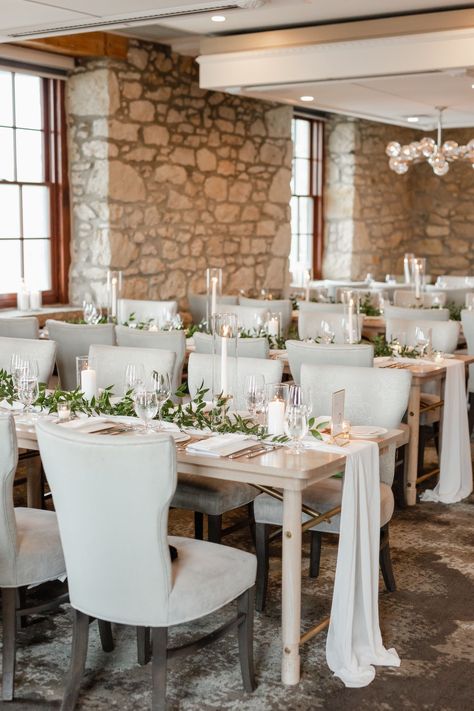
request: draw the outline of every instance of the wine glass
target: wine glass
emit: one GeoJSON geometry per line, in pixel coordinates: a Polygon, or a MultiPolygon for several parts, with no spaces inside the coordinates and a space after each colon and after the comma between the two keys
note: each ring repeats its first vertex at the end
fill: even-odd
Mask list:
{"type": "Polygon", "coordinates": [[[145,380],[145,372],[143,364],[131,363],[125,367],[124,386],[124,395],[128,392],[143,389],[145,380]]]}
{"type": "Polygon", "coordinates": [[[246,376],[244,384],[244,394],[246,406],[252,418],[256,418],[257,412],[261,412],[263,410],[265,402],[265,380],[263,374],[254,374],[246,376]]]}
{"type": "Polygon", "coordinates": [[[290,385],[289,388],[289,395],[288,400],[289,406],[296,406],[304,408],[307,417],[309,418],[313,410],[312,397],[312,390],[310,386],[290,385]]]}
{"type": "Polygon", "coordinates": [[[141,389],[134,392],[133,397],[135,413],[143,421],[143,428],[139,431],[144,434],[148,434],[153,431],[151,426],[151,422],[158,412],[158,399],[155,391],[143,390],[141,389]]]}
{"type": "Polygon", "coordinates": [[[320,324],[319,333],[320,338],[322,343],[327,345],[333,343],[335,337],[335,333],[332,329],[330,325],[326,320],[322,320],[320,324]]]}
{"type": "Polygon", "coordinates": [[[93,301],[83,300],[83,316],[84,320],[88,325],[97,323],[100,318],[101,314],[99,314],[100,309],[97,307],[93,301]]]}
{"type": "Polygon", "coordinates": [[[158,406],[158,425],[157,429],[162,429],[161,413],[163,405],[169,398],[171,393],[171,382],[169,374],[166,372],[161,372],[154,371],[152,375],[152,384],[151,389],[156,395],[158,406]]]}
{"type": "Polygon", "coordinates": [[[416,344],[420,349],[420,356],[424,357],[427,348],[429,347],[431,339],[431,332],[430,334],[431,329],[424,329],[417,326],[415,330],[415,334],[416,344]]]}
{"type": "Polygon", "coordinates": [[[39,393],[38,377],[29,375],[21,375],[18,381],[17,387],[18,397],[20,401],[24,406],[24,411],[27,416],[26,422],[31,423],[34,421],[31,415],[34,411],[33,404],[38,397],[39,393]]]}
{"type": "Polygon", "coordinates": [[[10,370],[15,388],[18,388],[18,381],[23,377],[29,377],[29,376],[38,378],[39,371],[38,368],[38,364],[36,360],[31,360],[23,355],[17,353],[13,353],[10,362],[10,370]]]}
{"type": "Polygon", "coordinates": [[[290,439],[292,444],[290,451],[293,453],[298,454],[302,452],[304,448],[302,444],[302,441],[308,431],[308,426],[307,415],[305,406],[297,405],[291,405],[286,408],[284,425],[285,433],[290,439]]]}

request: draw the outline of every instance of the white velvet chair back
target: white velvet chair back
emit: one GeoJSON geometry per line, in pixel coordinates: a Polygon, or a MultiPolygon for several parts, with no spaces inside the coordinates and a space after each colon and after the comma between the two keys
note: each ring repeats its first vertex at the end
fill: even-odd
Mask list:
{"type": "Polygon", "coordinates": [[[131,314],[134,314],[134,318],[135,322],[147,322],[152,319],[160,328],[172,317],[176,315],[178,306],[176,301],[143,300],[129,299],[118,299],[118,309],[119,323],[124,323],[129,321],[131,314]]]}
{"type": "Polygon", "coordinates": [[[116,395],[124,395],[125,373],[128,364],[143,364],[146,378],[150,378],[154,370],[160,372],[165,372],[169,374],[171,380],[173,379],[175,352],[166,350],[153,348],[142,348],[96,345],[91,345],[89,349],[89,358],[93,360],[93,365],[97,375],[97,388],[103,388],[113,386],[112,392],[116,395]]]}
{"type": "Polygon", "coordinates": [[[80,324],[71,324],[54,320],[47,320],[46,325],[50,340],[55,341],[57,345],[57,363],[60,383],[63,390],[73,390],[77,387],[76,364],[76,357],[87,355],[91,344],[115,345],[115,328],[113,324],[84,325],[80,324]]]}
{"type": "MultiPolygon", "coordinates": [[[[393,302],[395,307],[407,307],[409,308],[418,306],[418,301],[416,298],[416,292],[411,290],[396,290],[394,293],[394,298],[393,302]]],[[[446,305],[446,293],[441,291],[433,291],[431,292],[423,292],[421,296],[421,303],[424,308],[432,308],[433,304],[442,307],[446,305]]]]}
{"type": "Polygon", "coordinates": [[[217,308],[217,313],[229,313],[236,314],[239,328],[252,332],[257,330],[264,326],[268,313],[268,308],[257,308],[250,306],[231,305],[225,304],[219,304],[217,308]]]}
{"type": "Polygon", "coordinates": [[[446,300],[446,304],[455,304],[453,305],[464,307],[466,302],[466,294],[470,293],[474,293],[474,289],[470,286],[465,285],[464,287],[452,288],[443,288],[431,286],[426,286],[428,294],[432,291],[441,291],[445,296],[446,300]]]}
{"type": "MultiPolygon", "coordinates": [[[[241,401],[246,375],[263,374],[266,383],[280,383],[283,371],[283,363],[278,360],[236,357],[238,358],[228,359],[228,375],[231,391],[234,396],[234,406],[238,406],[241,401]]],[[[209,392],[205,395],[205,400],[212,400],[213,372],[213,366],[218,378],[220,374],[220,356],[215,357],[213,365],[213,358],[206,354],[190,353],[188,365],[188,383],[190,395],[194,397],[198,389],[203,385],[209,392]]]]}
{"type": "Polygon", "coordinates": [[[16,522],[13,503],[13,481],[18,461],[18,452],[14,420],[12,416],[0,415],[0,508],[1,512],[0,519],[0,587],[16,587],[16,557],[18,545],[16,522]]]}
{"type": "MultiPolygon", "coordinates": [[[[469,355],[474,355],[474,312],[464,308],[461,312],[461,320],[463,328],[463,332],[467,345],[469,355]]],[[[469,366],[469,375],[468,388],[469,392],[474,392],[474,364],[469,366]]]]}
{"type": "MultiPolygon", "coordinates": [[[[189,309],[192,318],[192,322],[197,325],[207,318],[207,294],[188,294],[188,299],[189,309]]],[[[225,304],[238,305],[238,295],[221,295],[216,305],[225,304]]]]}
{"type": "MultiPolygon", "coordinates": [[[[334,343],[339,344],[344,344],[344,317],[343,313],[339,313],[320,311],[310,313],[304,310],[299,312],[298,319],[298,331],[300,339],[311,338],[317,338],[321,330],[321,322],[325,321],[330,324],[331,329],[335,335],[334,343]]],[[[361,313],[358,317],[360,334],[362,331],[364,317],[361,313]]]]}
{"type": "Polygon", "coordinates": [[[149,349],[154,348],[175,352],[175,360],[173,372],[173,391],[177,389],[181,382],[186,350],[186,339],[184,330],[157,331],[149,331],[130,328],[123,326],[116,326],[116,340],[118,346],[149,349]]]}
{"type": "Polygon", "coordinates": [[[38,319],[35,317],[20,317],[16,318],[0,318],[0,337],[7,337],[22,338],[35,339],[39,337],[39,328],[38,319]]]}
{"type": "Polygon", "coordinates": [[[264,309],[264,311],[274,313],[281,313],[281,323],[282,335],[285,336],[288,332],[291,323],[292,313],[292,302],[288,299],[275,299],[269,300],[257,299],[253,299],[241,296],[239,299],[239,304],[244,307],[251,307],[257,309],[264,309]]]}
{"type": "Polygon", "coordinates": [[[288,340],[286,346],[291,373],[293,378],[298,385],[300,382],[300,373],[302,364],[305,363],[315,365],[343,365],[361,367],[373,367],[374,350],[372,345],[368,344],[327,344],[306,343],[298,341],[288,340]]]}
{"type": "Polygon", "coordinates": [[[337,313],[342,314],[344,307],[342,303],[309,302],[301,301],[298,305],[298,309],[299,313],[305,312],[310,313],[320,313],[321,311],[326,312],[337,313]]]}
{"type": "Polygon", "coordinates": [[[389,305],[385,305],[384,314],[386,320],[395,318],[411,320],[416,320],[449,321],[449,310],[445,308],[437,309],[426,308],[424,309],[419,309],[404,307],[400,307],[389,305]]]}
{"type": "MultiPolygon", "coordinates": [[[[269,354],[269,345],[267,337],[261,337],[257,338],[237,338],[237,355],[241,357],[258,358],[267,358],[269,354]]],[[[193,337],[196,353],[202,353],[213,354],[213,336],[205,333],[196,332],[193,337]]],[[[220,341],[217,345],[220,353],[220,341]]]]}
{"type": "Polygon", "coordinates": [[[110,437],[106,436],[79,434],[42,420],[37,427],[38,441],[43,465],[53,496],[66,563],[70,598],[73,607],[99,619],[134,625],[167,626],[169,596],[173,583],[167,537],[168,508],[176,486],[176,469],[175,448],[172,438],[162,435],[110,437]]]}
{"type": "MultiPolygon", "coordinates": [[[[444,283],[448,289],[461,289],[464,287],[471,287],[471,283],[474,283],[474,276],[464,275],[441,275],[438,279],[442,279],[444,283]]],[[[436,283],[434,286],[436,287],[436,283]]]]}
{"type": "Polygon", "coordinates": [[[386,338],[388,342],[397,337],[402,344],[413,347],[416,346],[416,328],[419,327],[424,330],[431,329],[432,333],[432,346],[434,350],[438,350],[448,353],[452,353],[456,350],[459,338],[460,326],[459,322],[455,321],[446,321],[440,322],[420,319],[416,320],[389,318],[386,322],[386,338]],[[405,334],[405,342],[402,343],[403,336],[400,334],[405,334]]]}
{"type": "Polygon", "coordinates": [[[12,354],[18,354],[26,358],[38,361],[39,379],[42,383],[48,384],[52,374],[56,357],[57,349],[56,342],[51,341],[35,339],[0,337],[0,368],[10,372],[11,358],[12,354]]]}

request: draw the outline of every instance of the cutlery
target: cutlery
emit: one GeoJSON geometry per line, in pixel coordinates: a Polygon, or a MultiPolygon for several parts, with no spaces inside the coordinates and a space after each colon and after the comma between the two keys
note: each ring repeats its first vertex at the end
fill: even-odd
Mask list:
{"type": "Polygon", "coordinates": [[[231,454],[226,456],[226,458],[231,459],[235,459],[248,455],[257,449],[261,449],[261,445],[259,444],[255,444],[237,452],[231,454]]]}
{"type": "Polygon", "coordinates": [[[271,446],[264,445],[259,449],[248,454],[247,455],[247,459],[250,459],[260,455],[264,453],[273,451],[279,447],[277,445],[271,446]]]}

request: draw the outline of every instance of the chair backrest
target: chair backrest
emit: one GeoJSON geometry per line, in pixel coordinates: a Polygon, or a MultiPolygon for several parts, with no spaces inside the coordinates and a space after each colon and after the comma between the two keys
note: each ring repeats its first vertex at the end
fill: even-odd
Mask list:
{"type": "Polygon", "coordinates": [[[175,359],[175,352],[161,349],[111,346],[92,344],[89,349],[89,357],[93,362],[93,366],[96,373],[98,388],[105,388],[109,386],[114,386],[112,391],[116,395],[124,395],[125,375],[126,367],[130,364],[144,364],[145,376],[149,378],[154,370],[168,373],[172,382],[175,359]]]}
{"type": "Polygon", "coordinates": [[[311,302],[301,301],[298,305],[298,312],[306,312],[310,313],[317,312],[317,313],[322,312],[343,313],[344,307],[342,303],[311,302]]]}
{"type": "MultiPolygon", "coordinates": [[[[269,345],[267,337],[260,337],[256,338],[237,338],[237,355],[241,357],[262,358],[267,358],[269,354],[269,345]]],[[[213,336],[205,333],[196,332],[193,336],[195,347],[195,352],[213,354],[213,336]]],[[[220,340],[217,347],[220,353],[220,340]]]]}
{"type": "Polygon", "coordinates": [[[368,281],[353,281],[349,279],[325,279],[322,284],[327,290],[328,296],[335,299],[337,289],[355,289],[360,288],[362,289],[368,286],[368,281]]]}
{"type": "MultiPolygon", "coordinates": [[[[393,302],[395,307],[416,307],[419,300],[416,299],[416,292],[409,290],[396,290],[394,293],[394,298],[393,302]]],[[[441,307],[446,304],[446,293],[441,291],[431,291],[429,292],[423,292],[421,296],[421,303],[424,308],[431,308],[434,304],[441,307]]]]}
{"type": "Polygon", "coordinates": [[[466,294],[470,293],[474,293],[474,290],[472,286],[465,285],[464,287],[452,287],[444,288],[429,286],[427,288],[428,293],[433,290],[440,291],[445,294],[446,304],[452,304],[464,307],[466,302],[466,294]]]}
{"type": "Polygon", "coordinates": [[[0,415],[0,508],[1,512],[0,519],[0,587],[16,587],[16,573],[17,537],[16,521],[13,504],[13,479],[16,471],[18,460],[18,452],[14,419],[11,415],[0,415]]]}
{"type": "Polygon", "coordinates": [[[432,335],[432,346],[434,350],[438,350],[448,353],[452,353],[456,350],[459,338],[460,324],[456,321],[451,321],[435,322],[428,320],[411,320],[405,319],[389,318],[386,322],[386,338],[388,342],[397,337],[403,345],[414,347],[416,344],[416,328],[418,327],[424,330],[431,329],[432,335]],[[403,338],[402,334],[405,334],[404,343],[402,343],[403,338]]]}
{"type": "Polygon", "coordinates": [[[169,436],[152,434],[147,437],[128,435],[117,437],[81,434],[43,420],[38,424],[37,433],[42,462],[53,496],[66,564],[70,599],[73,607],[97,618],[125,624],[148,626],[167,626],[169,596],[173,582],[167,536],[169,505],[176,486],[176,460],[174,443],[169,436]]]}
{"type": "Polygon", "coordinates": [[[39,378],[40,382],[48,384],[52,374],[56,358],[57,348],[56,343],[52,340],[0,337],[0,368],[10,372],[11,358],[12,354],[18,354],[26,358],[37,361],[39,378]]]}
{"type": "Polygon", "coordinates": [[[361,367],[373,367],[374,350],[373,346],[369,344],[345,344],[341,345],[333,344],[327,344],[306,343],[298,341],[288,340],[286,346],[291,373],[296,383],[300,384],[300,371],[303,363],[318,365],[343,365],[361,367]]]}
{"type": "MultiPolygon", "coordinates": [[[[334,342],[337,344],[344,344],[345,339],[344,334],[344,317],[343,313],[319,311],[311,312],[304,310],[299,312],[298,321],[298,331],[300,339],[311,338],[317,338],[321,329],[321,322],[325,321],[330,324],[331,328],[335,335],[334,342]]],[[[359,330],[362,334],[362,330],[364,317],[361,313],[358,317],[359,323],[359,330]]]]}
{"type": "Polygon", "coordinates": [[[135,322],[146,322],[152,320],[160,327],[166,324],[172,317],[176,315],[178,306],[176,301],[141,300],[131,299],[118,299],[118,315],[120,323],[128,322],[131,315],[134,314],[134,318],[135,322]]]}
{"type": "MultiPolygon", "coordinates": [[[[240,398],[247,375],[263,374],[266,383],[280,383],[283,371],[283,363],[279,360],[237,357],[228,359],[228,377],[231,384],[230,390],[234,396],[234,404],[237,405],[240,398]]],[[[190,353],[188,365],[188,384],[190,393],[193,398],[197,391],[202,385],[210,391],[205,395],[206,400],[212,400],[213,369],[218,378],[220,374],[220,358],[198,353],[190,353]]]]}
{"type": "Polygon", "coordinates": [[[54,320],[47,320],[46,325],[50,339],[57,343],[57,364],[60,383],[63,390],[73,390],[77,387],[76,364],[76,357],[87,355],[91,344],[115,345],[115,328],[113,324],[84,325],[80,324],[71,324],[54,320]]]}
{"type": "MultiPolygon", "coordinates": [[[[199,294],[188,294],[188,299],[189,309],[192,318],[192,322],[197,325],[207,318],[207,295],[199,294]]],[[[227,304],[238,305],[238,295],[221,295],[217,302],[217,307],[221,304],[227,304]]]]}
{"type": "MultiPolygon", "coordinates": [[[[258,308],[251,306],[245,306],[224,304],[220,303],[217,309],[219,313],[229,313],[236,314],[239,328],[249,331],[259,330],[265,323],[268,313],[268,308],[258,308]]],[[[260,302],[261,304],[265,302],[260,302]]]]}
{"type": "Polygon", "coordinates": [[[179,386],[181,382],[186,350],[186,339],[184,330],[154,331],[148,331],[130,328],[123,326],[115,326],[117,346],[151,349],[150,348],[164,349],[175,353],[175,360],[173,372],[173,390],[175,391],[179,386]]]}
{"type": "Polygon", "coordinates": [[[266,312],[277,313],[281,313],[281,323],[282,335],[285,336],[288,332],[291,323],[292,313],[292,302],[288,299],[274,299],[270,300],[256,299],[240,296],[239,299],[239,304],[244,307],[252,307],[255,309],[262,309],[266,312]]]}
{"type": "Polygon", "coordinates": [[[5,337],[24,338],[35,339],[39,337],[39,328],[38,319],[35,317],[20,317],[16,318],[0,318],[0,336],[5,337]]]}
{"type": "Polygon", "coordinates": [[[449,289],[456,289],[466,287],[470,288],[474,282],[474,276],[464,275],[440,275],[438,279],[442,280],[443,285],[449,289]]]}
{"type": "Polygon", "coordinates": [[[399,307],[390,305],[386,305],[384,309],[384,315],[387,320],[390,319],[397,318],[411,320],[417,320],[421,319],[425,320],[442,321],[449,321],[449,310],[445,308],[437,309],[425,308],[427,309],[422,309],[403,307],[399,307]]]}

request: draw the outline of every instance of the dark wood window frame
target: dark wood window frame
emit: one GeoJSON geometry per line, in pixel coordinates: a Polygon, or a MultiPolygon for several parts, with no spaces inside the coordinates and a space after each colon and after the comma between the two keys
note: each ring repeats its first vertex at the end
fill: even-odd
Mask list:
{"type": "MultiPolygon", "coordinates": [[[[42,292],[43,304],[68,303],[68,276],[70,261],[70,218],[65,107],[65,80],[43,77],[42,80],[45,171],[45,184],[49,187],[50,197],[51,289],[42,292]]],[[[5,294],[0,293],[0,308],[15,307],[17,302],[16,293],[5,294]]],[[[13,181],[5,181],[4,184],[16,185],[20,183],[13,181]]]]}

